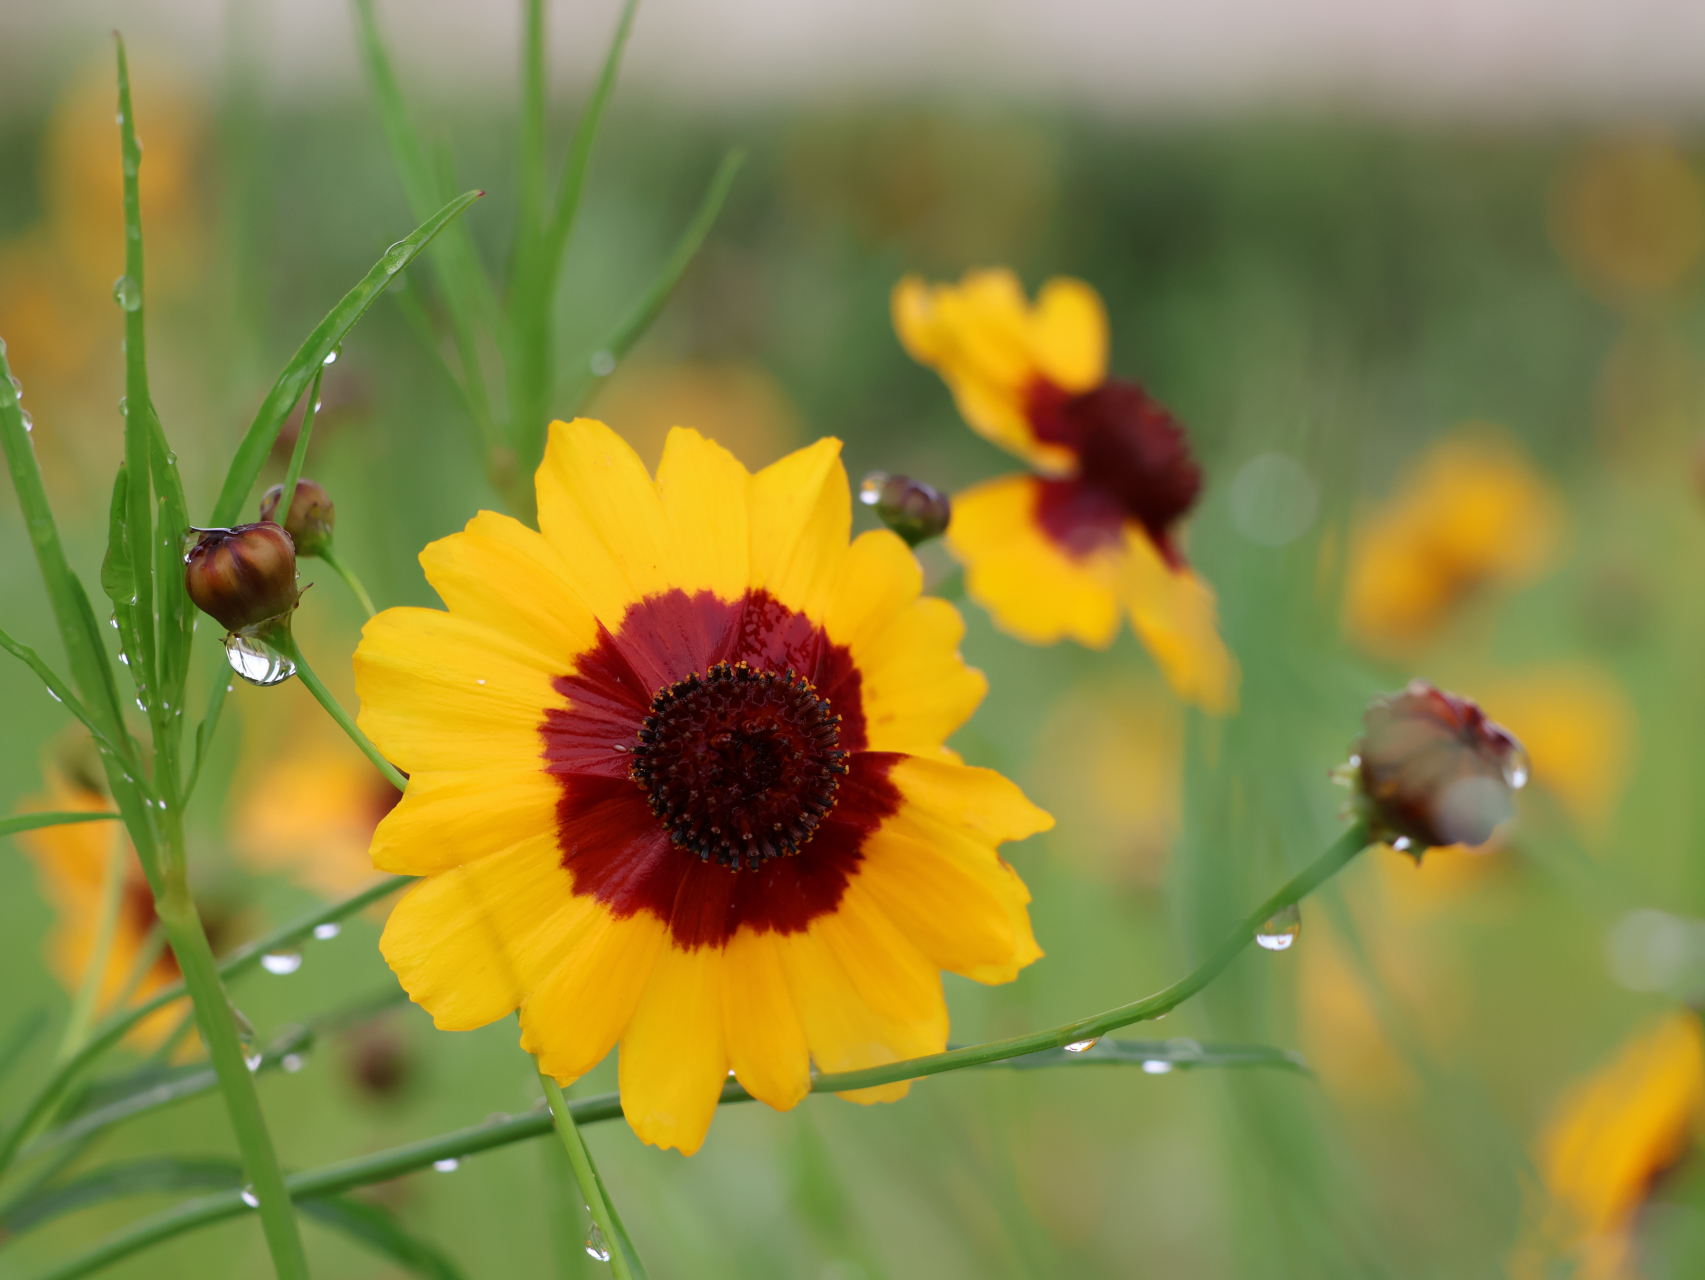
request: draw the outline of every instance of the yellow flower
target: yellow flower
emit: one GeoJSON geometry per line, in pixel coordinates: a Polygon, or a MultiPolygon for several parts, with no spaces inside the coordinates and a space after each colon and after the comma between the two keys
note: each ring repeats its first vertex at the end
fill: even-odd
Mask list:
{"type": "Polygon", "coordinates": [[[899,281],[892,300],[895,327],[909,354],[940,372],[972,428],[1029,463],[1040,474],[1002,476],[956,496],[947,547],[966,567],[966,589],[1005,630],[1031,643],[1047,644],[1068,636],[1096,649],[1111,644],[1124,611],[1177,694],[1217,714],[1235,709],[1238,668],[1218,635],[1213,593],[1183,562],[1177,525],[1195,501],[1201,478],[1180,424],[1139,386],[1107,377],[1107,322],[1100,298],[1086,283],[1060,277],[1046,283],[1032,306],[1010,270],[981,270],[969,273],[959,285],[928,285],[914,276],[899,281]]]}
{"type": "MultiPolygon", "coordinates": [[[[785,1110],[809,1092],[811,1060],[825,1073],[867,1067],[942,1050],[949,1026],[938,971],[1003,983],[1040,955],[1027,918],[1028,891],[996,850],[1053,822],[996,772],[966,767],[942,744],[980,702],[987,685],[955,652],[964,624],[948,602],[920,597],[921,569],[900,538],[881,530],[848,543],[852,503],[837,440],[822,440],[755,474],[693,430],[671,431],[654,482],[632,449],[601,422],[555,423],[536,483],[542,533],[488,511],[422,553],[422,566],[449,610],[390,609],[368,622],[355,658],[362,727],[411,778],[404,798],[377,829],[371,855],[379,868],[427,876],[393,909],[381,948],[406,989],[446,1029],[478,1028],[519,1008],[523,1046],[563,1082],[592,1070],[619,1040],[623,1111],[643,1141],[692,1153],[703,1141],[729,1068],[755,1097],[785,1110]]],[[[863,1091],[861,1102],[902,1097],[905,1083],[863,1091]]]]}
{"type": "Polygon", "coordinates": [[[1438,443],[1392,496],[1356,532],[1348,568],[1345,606],[1347,627],[1362,644],[1381,652],[1403,652],[1428,636],[1466,597],[1484,586],[1524,580],[1541,567],[1555,545],[1561,525],[1561,501],[1516,445],[1490,433],[1457,436],[1438,443]]]}
{"type": "MultiPolygon", "coordinates": [[[[96,997],[96,1013],[110,1012],[132,977],[155,924],[154,899],[122,825],[115,821],[59,825],[21,833],[16,837],[36,864],[39,887],[59,919],[45,946],[49,968],[70,993],[79,990],[93,958],[112,841],[123,841],[128,857],[118,919],[96,997]]],[[[47,770],[45,794],[24,804],[24,810],[93,812],[113,810],[113,804],[98,784],[57,766],[47,770]]],[[[169,948],[161,947],[158,956],[134,984],[130,1003],[138,1003],[179,980],[180,972],[169,948]]],[[[126,1040],[144,1051],[160,1044],[182,1018],[182,1010],[167,1007],[142,1020],[126,1040]]]]}
{"type": "Polygon", "coordinates": [[[1541,1142],[1540,1170],[1551,1204],[1544,1235],[1551,1250],[1574,1254],[1581,1265],[1580,1275],[1596,1280],[1630,1276],[1630,1237],[1634,1219],[1657,1178],[1684,1158],[1696,1141],[1705,1111],[1705,1041],[1697,1014],[1677,1011],[1629,1041],[1615,1058],[1565,1096],[1554,1113],[1541,1142]]]}

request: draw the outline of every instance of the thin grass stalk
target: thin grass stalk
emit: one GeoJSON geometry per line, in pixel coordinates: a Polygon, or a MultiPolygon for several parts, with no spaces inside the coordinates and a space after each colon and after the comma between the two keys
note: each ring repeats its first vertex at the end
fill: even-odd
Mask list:
{"type": "Polygon", "coordinates": [[[288,519],[296,487],[301,477],[308,446],[319,407],[324,363],[315,371],[304,405],[303,421],[291,453],[275,513],[276,522],[282,527],[288,519]]]}
{"type": "Polygon", "coordinates": [[[319,553],[319,558],[341,578],[355,596],[369,619],[376,615],[377,609],[370,595],[354,572],[332,547],[327,547],[319,553]]]}
{"type": "Polygon", "coordinates": [[[578,1131],[573,1113],[556,1080],[541,1069],[539,1075],[559,1139],[568,1157],[584,1202],[610,1256],[608,1260],[616,1280],[635,1280],[635,1272],[630,1265],[629,1250],[623,1247],[624,1232],[620,1230],[607,1191],[592,1164],[590,1156],[578,1131]]]}
{"type": "Polygon", "coordinates": [[[87,1039],[111,953],[128,873],[129,848],[121,832],[113,832],[110,838],[101,899],[88,966],[73,1001],[66,1028],[54,1060],[57,1065],[71,1058],[87,1039]]]}

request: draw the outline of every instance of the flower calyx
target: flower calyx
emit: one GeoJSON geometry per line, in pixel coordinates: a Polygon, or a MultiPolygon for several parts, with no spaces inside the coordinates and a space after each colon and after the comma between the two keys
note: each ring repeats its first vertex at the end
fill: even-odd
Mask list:
{"type": "Polygon", "coordinates": [[[278,522],[292,538],[297,556],[321,557],[331,550],[335,520],[334,503],[323,486],[310,479],[297,479],[291,502],[282,520],[277,516],[284,485],[275,485],[266,491],[260,506],[260,522],[278,522]]]}
{"type": "Polygon", "coordinates": [[[1487,718],[1477,703],[1416,678],[1401,692],[1376,697],[1363,714],[1364,731],[1353,748],[1349,763],[1333,773],[1335,780],[1353,789],[1350,808],[1367,822],[1370,836],[1420,860],[1427,848],[1450,845],[1482,846],[1515,815],[1514,795],[1528,780],[1529,766],[1525,749],[1508,730],[1487,718]]]}
{"type": "Polygon", "coordinates": [[[900,535],[911,547],[945,534],[951,519],[951,503],[948,496],[931,486],[903,475],[874,471],[866,475],[860,486],[859,501],[871,507],[888,528],[900,535]]]}

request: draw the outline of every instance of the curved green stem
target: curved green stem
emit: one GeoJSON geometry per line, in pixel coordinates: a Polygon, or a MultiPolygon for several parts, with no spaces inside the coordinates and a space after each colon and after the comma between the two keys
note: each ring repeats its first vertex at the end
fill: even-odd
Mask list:
{"type": "Polygon", "coordinates": [[[609,1253],[609,1260],[615,1280],[634,1280],[634,1273],[629,1264],[630,1247],[624,1230],[620,1228],[607,1192],[578,1131],[574,1115],[556,1080],[541,1069],[539,1075],[554,1122],[554,1126],[571,1164],[583,1199],[609,1253]]]}
{"type": "Polygon", "coordinates": [[[279,500],[274,512],[275,522],[282,526],[286,524],[294,499],[294,495],[305,461],[305,457],[319,406],[324,363],[314,372],[305,401],[302,424],[298,432],[281,486],[279,500]]]}
{"type": "Polygon", "coordinates": [[[295,663],[298,675],[322,706],[369,759],[399,791],[406,789],[407,778],[390,763],[358,726],[355,721],[325,687],[307,662],[293,636],[286,634],[279,646],[295,663]]]}
{"type": "Polygon", "coordinates": [[[369,594],[352,570],[331,548],[328,547],[320,553],[320,558],[342,578],[354,594],[369,618],[374,616],[377,610],[369,594]]]}

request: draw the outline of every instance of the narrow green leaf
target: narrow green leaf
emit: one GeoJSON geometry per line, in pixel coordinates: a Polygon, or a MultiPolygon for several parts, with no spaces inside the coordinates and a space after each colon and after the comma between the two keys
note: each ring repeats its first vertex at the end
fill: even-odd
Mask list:
{"type": "Polygon", "coordinates": [[[183,542],[189,526],[189,515],[175,453],[170,450],[156,413],[150,412],[150,467],[158,505],[158,519],[155,530],[155,587],[159,620],[159,656],[163,723],[169,726],[167,735],[174,753],[181,738],[183,691],[188,674],[196,612],[188,597],[183,568],[183,542]]]}
{"type": "Polygon", "coordinates": [[[464,1280],[464,1272],[439,1248],[407,1230],[392,1213],[378,1205],[345,1196],[330,1196],[302,1201],[300,1211],[324,1225],[345,1233],[410,1273],[433,1280],[464,1280]]]}
{"type": "Polygon", "coordinates": [[[52,1020],[48,1006],[38,1006],[20,1017],[0,1043],[0,1081],[4,1080],[17,1065],[31,1045],[52,1020]]]}
{"type": "Polygon", "coordinates": [[[344,296],[308,338],[282,372],[257,413],[235,455],[211,517],[214,527],[236,523],[285,418],[325,359],[397,275],[406,268],[435,236],[483,193],[471,190],[447,204],[408,236],[392,245],[357,286],[344,296]]]}
{"type": "Polygon", "coordinates": [[[16,815],[0,819],[0,836],[14,835],[24,831],[53,826],[98,821],[118,820],[123,816],[117,812],[64,811],[44,811],[16,815]]]}
{"type": "Polygon", "coordinates": [[[108,1164],[61,1183],[46,1186],[9,1207],[0,1224],[0,1233],[13,1238],[69,1213],[117,1199],[172,1191],[222,1189],[242,1186],[242,1165],[229,1159],[168,1156],[148,1156],[108,1164]]]}
{"type": "Polygon", "coordinates": [[[152,408],[146,362],[146,327],[143,307],[145,278],[138,180],[141,158],[131,98],[126,47],[121,36],[116,41],[125,242],[125,272],[113,290],[124,316],[125,340],[124,465],[127,474],[124,532],[131,573],[136,624],[136,644],[127,651],[131,670],[140,698],[159,727],[154,711],[161,696],[154,617],[150,443],[152,408]]]}
{"type": "Polygon", "coordinates": [[[194,760],[188,778],[182,788],[182,795],[185,803],[193,792],[211,748],[217,730],[225,700],[231,689],[233,676],[222,654],[216,661],[212,676],[206,711],[196,731],[194,760]]]}
{"type": "MultiPolygon", "coordinates": [[[[3,630],[0,630],[0,646],[28,665],[46,687],[51,696],[66,707],[68,711],[88,728],[99,746],[123,760],[124,755],[119,746],[113,742],[65,682],[56,675],[31,648],[17,641],[3,630]]],[[[152,797],[152,792],[144,789],[146,794],[152,797]]]]}
{"type": "MultiPolygon", "coordinates": [[[[705,240],[721,209],[745,156],[741,150],[728,152],[716,171],[696,213],[652,285],[623,318],[599,352],[618,363],[644,335],[659,314],[705,240]]],[[[574,364],[558,399],[572,412],[582,404],[594,381],[589,358],[574,364]]],[[[543,435],[528,443],[532,451],[523,456],[529,473],[543,452],[543,435]]]]}

